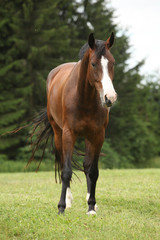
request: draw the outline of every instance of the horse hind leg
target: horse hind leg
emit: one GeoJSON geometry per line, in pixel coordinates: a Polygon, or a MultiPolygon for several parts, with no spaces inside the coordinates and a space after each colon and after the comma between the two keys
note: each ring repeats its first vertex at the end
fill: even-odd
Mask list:
{"type": "MultiPolygon", "coordinates": [[[[64,163],[63,162],[63,157],[62,140],[62,132],[61,128],[57,125],[53,119],[50,120],[52,128],[54,132],[54,136],[55,152],[55,178],[57,183],[57,172],[58,170],[59,179],[60,181],[62,177],[62,173],[61,175],[59,174],[63,172],[64,163]]],[[[71,208],[72,203],[73,199],[72,194],[70,188],[70,182],[67,188],[66,195],[65,204],[63,204],[61,205],[65,205],[66,208],[71,208]]],[[[62,210],[59,210],[59,214],[61,211],[62,210]]],[[[63,213],[63,210],[62,211],[63,213]]]]}
{"type": "Polygon", "coordinates": [[[51,123],[54,133],[54,137],[55,153],[55,178],[57,183],[57,173],[58,171],[59,181],[61,177],[60,174],[60,173],[63,167],[62,150],[62,131],[59,127],[55,122],[56,121],[52,120],[52,125],[51,123]]]}

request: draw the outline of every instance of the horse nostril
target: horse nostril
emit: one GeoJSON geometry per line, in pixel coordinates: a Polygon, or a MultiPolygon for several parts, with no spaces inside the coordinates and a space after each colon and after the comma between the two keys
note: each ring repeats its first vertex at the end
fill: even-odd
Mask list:
{"type": "Polygon", "coordinates": [[[112,104],[112,103],[109,99],[107,102],[107,106],[109,106],[109,108],[112,104]]]}
{"type": "Polygon", "coordinates": [[[106,95],[105,96],[105,102],[108,107],[111,107],[112,105],[112,104],[111,100],[108,99],[106,95]]]}

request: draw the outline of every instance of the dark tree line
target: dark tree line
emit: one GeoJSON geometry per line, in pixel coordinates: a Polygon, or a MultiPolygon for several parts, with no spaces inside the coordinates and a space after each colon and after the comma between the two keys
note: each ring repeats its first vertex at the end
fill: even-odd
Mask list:
{"type": "MultiPolygon", "coordinates": [[[[120,30],[118,25],[113,24],[113,18],[114,10],[109,8],[105,0],[97,0],[96,2],[91,0],[72,1],[64,0],[38,0],[17,0],[13,1],[5,0],[0,0],[0,134],[14,129],[21,126],[31,118],[35,112],[38,112],[40,108],[46,106],[46,96],[45,89],[47,76],[50,70],[62,63],[70,61],[78,61],[78,54],[80,47],[86,42],[90,32],[94,32],[97,39],[106,40],[112,31],[116,34],[120,30]]],[[[115,88],[119,95],[118,102],[112,109],[110,115],[110,122],[106,134],[106,138],[103,150],[108,156],[102,159],[103,167],[140,167],[147,166],[147,162],[156,156],[160,155],[160,93],[160,82],[158,82],[159,75],[155,75],[156,81],[152,82],[151,75],[145,85],[141,83],[144,77],[140,75],[139,70],[143,62],[139,63],[133,68],[128,70],[127,61],[131,56],[130,51],[129,40],[125,33],[117,36],[112,51],[113,55],[116,60],[114,82],[115,88]]],[[[29,129],[25,129],[17,134],[10,135],[6,135],[0,138],[0,149],[1,153],[0,158],[17,159],[21,157],[20,152],[25,155],[25,149],[26,139],[29,129]]]]}

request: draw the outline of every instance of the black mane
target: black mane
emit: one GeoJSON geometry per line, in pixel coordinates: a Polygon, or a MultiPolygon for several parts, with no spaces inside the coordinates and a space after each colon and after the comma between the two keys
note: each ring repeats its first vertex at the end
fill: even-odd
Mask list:
{"type": "MultiPolygon", "coordinates": [[[[100,56],[104,55],[105,51],[105,41],[101,40],[96,40],[95,43],[97,47],[97,56],[100,57],[100,56]]],[[[78,56],[81,61],[85,53],[89,48],[89,47],[88,43],[87,43],[83,45],[80,50],[78,56]]]]}

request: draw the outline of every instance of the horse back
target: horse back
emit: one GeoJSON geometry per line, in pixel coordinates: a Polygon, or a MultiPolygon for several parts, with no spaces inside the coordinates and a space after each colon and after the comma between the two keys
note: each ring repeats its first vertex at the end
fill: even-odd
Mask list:
{"type": "Polygon", "coordinates": [[[54,81],[55,83],[57,79],[56,75],[58,74],[58,80],[59,78],[58,82],[60,82],[66,80],[68,76],[74,67],[76,63],[77,62],[69,62],[71,63],[66,63],[62,64],[51,70],[49,74],[48,73],[47,82],[47,94],[48,94],[53,83],[54,81]],[[61,74],[63,77],[60,78],[61,74]]]}

